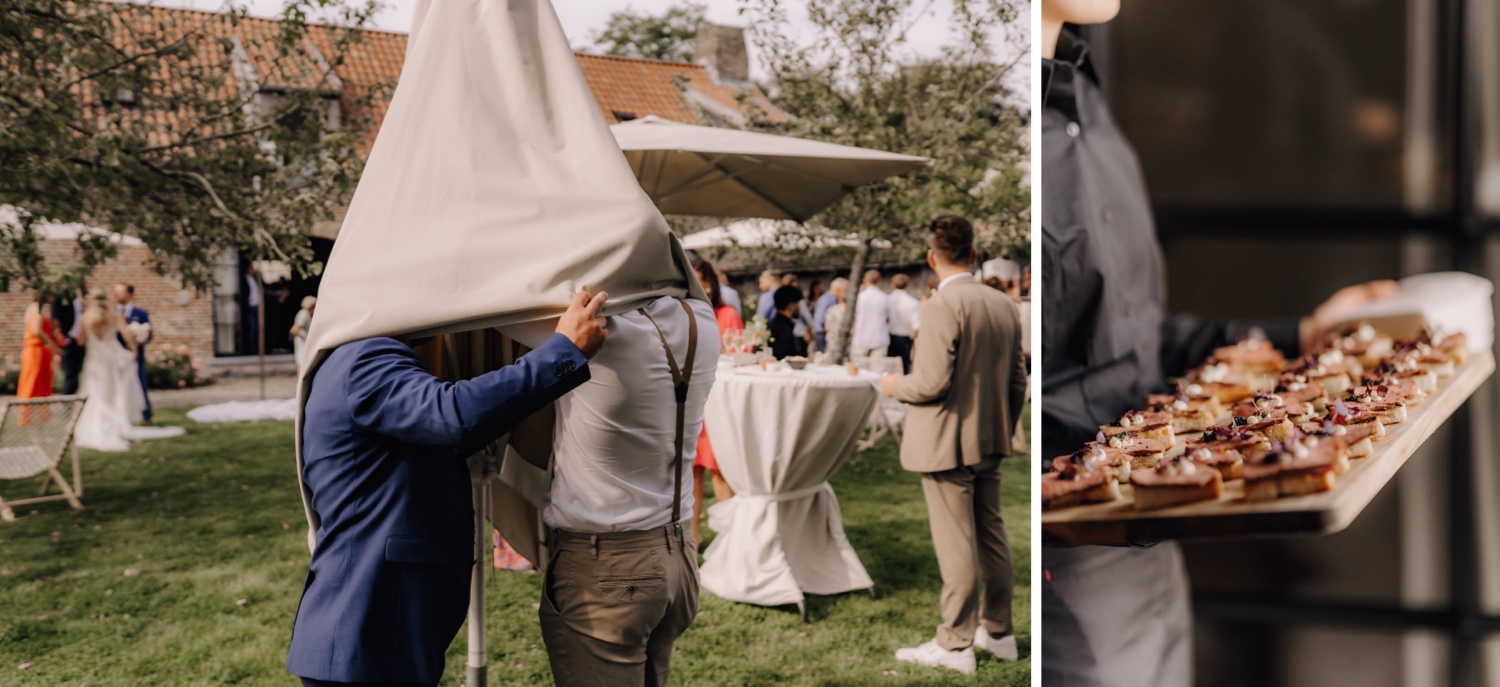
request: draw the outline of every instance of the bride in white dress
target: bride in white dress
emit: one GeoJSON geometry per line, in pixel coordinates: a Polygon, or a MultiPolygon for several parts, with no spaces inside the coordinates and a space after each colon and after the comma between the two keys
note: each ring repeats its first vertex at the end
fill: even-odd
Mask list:
{"type": "Polygon", "coordinates": [[[122,344],[118,332],[124,329],[123,317],[108,306],[108,298],[104,290],[90,289],[80,329],[86,352],[80,378],[80,392],[88,397],[75,428],[75,442],[78,446],[103,451],[128,451],[133,419],[140,417],[145,402],[136,367],[135,344],[133,337],[123,337],[127,344],[122,344]]]}

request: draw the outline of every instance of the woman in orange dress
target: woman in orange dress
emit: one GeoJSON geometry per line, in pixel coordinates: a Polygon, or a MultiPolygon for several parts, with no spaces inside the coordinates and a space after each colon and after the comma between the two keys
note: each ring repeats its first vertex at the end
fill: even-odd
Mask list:
{"type": "MultiPolygon", "coordinates": [[[[44,291],[37,291],[33,300],[26,308],[24,319],[25,329],[17,395],[21,399],[52,396],[54,370],[54,360],[61,357],[62,349],[48,310],[53,298],[44,291]]],[[[18,420],[20,425],[27,425],[34,419],[45,420],[46,416],[33,416],[34,408],[23,407],[18,420]]]]}
{"type": "MultiPolygon", "coordinates": [[[[699,438],[697,453],[693,466],[694,488],[694,514],[692,526],[695,541],[702,542],[699,530],[703,506],[705,470],[711,473],[716,501],[723,501],[733,497],[733,491],[721,476],[709,439],[705,424],[699,438]]],[[[694,267],[714,309],[721,337],[721,352],[723,352],[723,338],[725,334],[744,330],[744,325],[741,316],[734,307],[723,304],[717,272],[714,266],[706,260],[699,259],[694,262],[694,267]]]]}

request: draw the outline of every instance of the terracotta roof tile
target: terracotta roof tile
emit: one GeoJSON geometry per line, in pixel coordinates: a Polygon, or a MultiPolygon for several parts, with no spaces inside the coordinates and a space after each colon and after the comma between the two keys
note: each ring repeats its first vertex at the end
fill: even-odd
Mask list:
{"type": "MultiPolygon", "coordinates": [[[[775,122],[788,118],[755,87],[742,88],[716,81],[702,65],[579,53],[577,59],[603,115],[609,123],[652,115],[677,122],[706,123],[701,99],[706,98],[726,111],[745,113],[748,109],[775,122]]],[[[206,43],[238,37],[263,88],[334,89],[338,84],[322,79],[322,67],[309,50],[290,54],[279,59],[275,51],[267,48],[277,35],[279,20],[255,18],[233,18],[222,13],[151,7],[138,13],[125,13],[119,39],[128,45],[132,36],[156,31],[179,32],[202,29],[206,43]]],[[[365,145],[372,144],[403,66],[407,40],[406,34],[366,29],[355,35],[342,28],[311,24],[306,40],[327,60],[333,60],[332,70],[342,84],[341,98],[346,109],[364,94],[372,94],[373,126],[365,145]]],[[[224,88],[231,94],[237,87],[232,59],[217,45],[204,45],[195,54],[193,68],[225,70],[224,88]]],[[[156,111],[142,114],[160,122],[165,140],[182,115],[156,111]]],[[[82,98],[95,100],[93,93],[79,92],[82,98]]]]}

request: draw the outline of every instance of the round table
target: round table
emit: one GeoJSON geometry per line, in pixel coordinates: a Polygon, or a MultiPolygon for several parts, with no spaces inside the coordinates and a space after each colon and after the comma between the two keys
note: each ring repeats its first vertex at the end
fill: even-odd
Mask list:
{"type": "Polygon", "coordinates": [[[723,477],[735,491],[735,497],[709,507],[709,526],[718,532],[701,569],[702,587],[725,599],[766,606],[798,604],[806,621],[804,592],[823,595],[873,588],[873,582],[845,537],[838,503],[828,480],[850,456],[879,398],[879,376],[865,371],[851,376],[843,366],[811,366],[798,372],[776,363],[769,372],[756,367],[721,367],[705,408],[705,423],[723,477]]]}

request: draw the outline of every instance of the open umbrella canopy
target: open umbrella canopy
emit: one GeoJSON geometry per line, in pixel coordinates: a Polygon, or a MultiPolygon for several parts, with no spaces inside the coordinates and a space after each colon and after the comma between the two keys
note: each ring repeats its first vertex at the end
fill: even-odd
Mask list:
{"type": "MultiPolygon", "coordinates": [[[[802,224],[788,220],[746,219],[695,233],[682,238],[683,249],[697,251],[718,248],[756,248],[772,246],[788,251],[822,249],[838,247],[856,247],[861,239],[853,235],[838,237],[814,230],[802,224]]],[[[885,240],[875,240],[871,245],[878,249],[889,249],[892,244],[885,240]]]]}
{"type": "Polygon", "coordinates": [[[790,137],[676,123],[652,117],[611,125],[613,133],[642,187],[663,213],[731,217],[753,217],[805,221],[854,188],[929,165],[931,159],[790,137]]]}

